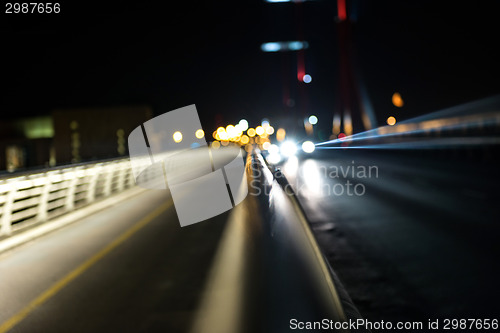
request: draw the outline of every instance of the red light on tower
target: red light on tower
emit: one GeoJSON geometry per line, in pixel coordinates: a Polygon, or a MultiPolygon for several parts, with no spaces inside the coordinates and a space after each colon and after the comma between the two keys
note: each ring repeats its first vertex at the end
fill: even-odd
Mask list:
{"type": "Polygon", "coordinates": [[[346,0],[339,0],[337,1],[338,9],[338,14],[339,20],[343,21],[347,19],[346,4],[346,0]]]}
{"type": "Polygon", "coordinates": [[[297,77],[298,81],[302,82],[303,80],[304,75],[306,75],[305,71],[305,67],[304,62],[303,55],[299,54],[298,58],[297,71],[297,77]]]}

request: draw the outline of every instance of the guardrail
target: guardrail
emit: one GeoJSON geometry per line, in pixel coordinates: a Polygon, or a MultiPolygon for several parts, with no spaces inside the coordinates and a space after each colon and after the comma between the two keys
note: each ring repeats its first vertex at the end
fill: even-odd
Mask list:
{"type": "Polygon", "coordinates": [[[0,237],[9,235],[16,231],[45,221],[80,207],[90,204],[96,200],[110,196],[134,185],[134,181],[129,159],[114,160],[64,168],[26,175],[9,177],[0,180],[0,237]]]}

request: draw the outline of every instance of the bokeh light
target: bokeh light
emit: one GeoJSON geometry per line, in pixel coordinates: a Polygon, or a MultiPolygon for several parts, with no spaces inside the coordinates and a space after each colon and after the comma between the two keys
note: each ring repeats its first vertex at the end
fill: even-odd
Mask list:
{"type": "Polygon", "coordinates": [[[173,138],[174,142],[178,143],[182,141],[183,137],[182,133],[179,131],[177,131],[173,133],[173,138]]]}
{"type": "Polygon", "coordinates": [[[387,124],[391,126],[392,126],[396,124],[396,121],[395,117],[391,116],[387,118],[387,124]]]}
{"type": "Polygon", "coordinates": [[[280,148],[281,154],[286,157],[288,157],[292,156],[296,154],[297,148],[295,143],[290,141],[286,141],[284,142],[283,142],[280,148]]]}
{"type": "Polygon", "coordinates": [[[311,115],[308,119],[309,123],[313,125],[317,124],[318,120],[318,119],[315,115],[311,115]]]}
{"type": "Polygon", "coordinates": [[[395,92],[392,96],[392,103],[397,107],[402,107],[404,104],[404,102],[401,96],[398,92],[395,92]]]}
{"type": "Polygon", "coordinates": [[[281,128],[280,127],[277,131],[276,136],[277,141],[280,142],[284,140],[286,136],[286,132],[285,129],[281,128]]]}
{"type": "Polygon", "coordinates": [[[200,139],[204,137],[205,134],[203,130],[202,129],[198,129],[195,133],[196,138],[200,139]]]}
{"type": "Polygon", "coordinates": [[[245,119],[241,119],[238,124],[239,126],[242,131],[246,131],[247,130],[249,125],[247,120],[245,119]]]}
{"type": "Polygon", "coordinates": [[[247,135],[243,135],[242,137],[241,135],[240,143],[243,144],[248,144],[249,142],[249,137],[247,135]]]}
{"type": "Polygon", "coordinates": [[[277,153],[271,153],[266,157],[266,161],[271,164],[276,164],[280,162],[281,160],[281,156],[277,153]]]}
{"type": "Polygon", "coordinates": [[[271,154],[279,154],[280,148],[275,144],[271,144],[269,148],[268,147],[268,152],[271,154]]]}
{"type": "Polygon", "coordinates": [[[307,153],[311,153],[314,152],[315,148],[315,144],[311,141],[304,141],[302,145],[302,150],[307,153]]]}

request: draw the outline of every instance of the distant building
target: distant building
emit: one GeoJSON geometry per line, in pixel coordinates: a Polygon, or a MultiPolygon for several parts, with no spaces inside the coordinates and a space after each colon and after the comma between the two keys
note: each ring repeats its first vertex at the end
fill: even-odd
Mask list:
{"type": "Polygon", "coordinates": [[[58,164],[64,164],[68,163],[109,158],[120,156],[124,156],[128,154],[127,145],[127,137],[132,130],[152,117],[152,112],[150,108],[146,106],[129,106],[127,107],[99,108],[89,108],[56,110],[52,112],[52,116],[54,128],[54,139],[55,157],[58,164]]]}
{"type": "Polygon", "coordinates": [[[6,170],[13,171],[30,167],[49,164],[53,138],[53,134],[52,121],[50,116],[43,116],[39,117],[23,118],[5,121],[5,120],[0,121],[0,171],[6,170]]]}
{"type": "Polygon", "coordinates": [[[124,156],[128,155],[127,144],[127,137],[132,130],[152,117],[152,110],[146,106],[124,106],[122,107],[94,108],[86,108],[55,110],[51,115],[16,119],[7,121],[0,121],[0,171],[6,170],[11,171],[22,169],[51,166],[124,156]]]}

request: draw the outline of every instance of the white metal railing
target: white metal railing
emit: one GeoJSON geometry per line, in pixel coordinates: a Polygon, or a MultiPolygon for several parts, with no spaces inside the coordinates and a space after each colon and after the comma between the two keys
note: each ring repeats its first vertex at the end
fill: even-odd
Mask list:
{"type": "Polygon", "coordinates": [[[0,179],[0,236],[10,235],[14,231],[25,228],[36,223],[40,223],[59,215],[88,204],[98,199],[110,196],[134,185],[135,181],[131,170],[129,158],[77,166],[26,175],[0,179]]]}

